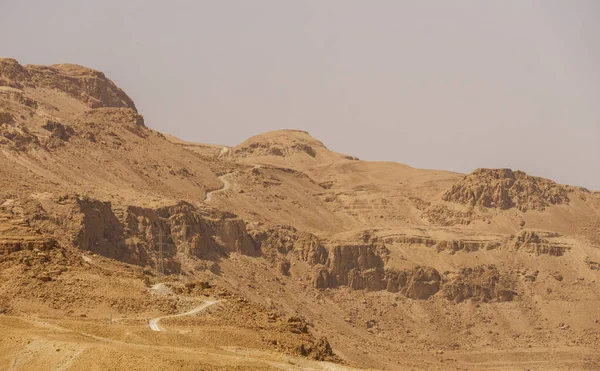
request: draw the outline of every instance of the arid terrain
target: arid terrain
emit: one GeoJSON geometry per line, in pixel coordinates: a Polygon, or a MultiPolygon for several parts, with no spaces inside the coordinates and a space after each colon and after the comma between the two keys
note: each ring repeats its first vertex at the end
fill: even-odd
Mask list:
{"type": "Polygon", "coordinates": [[[257,135],[234,147],[188,142],[150,129],[130,98],[101,72],[76,65],[22,65],[13,59],[0,59],[0,364],[0,369],[15,370],[474,370],[600,370],[600,192],[566,185],[511,169],[478,169],[467,175],[447,171],[418,169],[395,162],[369,162],[331,150],[304,131],[282,130],[257,135]]]}

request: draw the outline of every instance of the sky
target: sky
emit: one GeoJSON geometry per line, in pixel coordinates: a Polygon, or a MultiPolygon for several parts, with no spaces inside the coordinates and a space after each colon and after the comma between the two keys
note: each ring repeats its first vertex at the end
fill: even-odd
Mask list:
{"type": "Polygon", "coordinates": [[[234,145],[262,132],[285,128],[304,129],[332,150],[371,160],[395,161],[421,168],[441,169],[468,173],[479,167],[508,167],[569,184],[600,190],[600,0],[508,0],[504,1],[448,0],[311,0],[239,0],[189,1],[113,0],[93,1],[71,0],[0,0],[0,57],[13,57],[23,64],[75,63],[102,71],[133,99],[149,127],[190,141],[234,145]]]}

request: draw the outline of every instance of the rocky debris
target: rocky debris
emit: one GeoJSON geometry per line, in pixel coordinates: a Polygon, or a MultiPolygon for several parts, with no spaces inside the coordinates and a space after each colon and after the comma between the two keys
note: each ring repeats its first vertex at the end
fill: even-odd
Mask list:
{"type": "Polygon", "coordinates": [[[305,343],[301,345],[298,349],[298,353],[303,356],[319,361],[340,362],[339,358],[334,354],[333,350],[326,337],[321,337],[315,342],[305,343]]]}
{"type": "Polygon", "coordinates": [[[7,216],[0,215],[0,313],[4,312],[9,297],[14,311],[21,310],[59,320],[70,315],[97,317],[109,309],[125,314],[117,317],[128,326],[144,326],[140,319],[152,312],[181,313],[207,297],[224,298],[220,305],[200,316],[172,319],[185,324],[209,324],[208,331],[225,332],[223,340],[254,347],[257,340],[270,349],[322,360],[335,359],[329,342],[312,336],[312,326],[321,326],[319,333],[335,334],[335,345],[354,362],[378,368],[395,369],[408,365],[384,361],[388,357],[433,353],[444,356],[434,361],[450,362],[455,352],[504,351],[523,346],[598,345],[597,318],[592,306],[597,283],[588,268],[597,270],[597,196],[567,187],[569,200],[553,197],[553,185],[546,189],[543,182],[520,191],[518,185],[527,183],[517,173],[487,182],[501,184],[499,191],[483,181],[481,194],[465,198],[465,203],[434,200],[457,176],[404,168],[397,175],[379,164],[349,163],[354,158],[331,153],[304,133],[272,133],[225,152],[217,159],[220,147],[186,156],[187,151],[157,140],[162,136],[146,127],[142,117],[131,107],[107,107],[113,98],[96,94],[88,85],[74,100],[68,80],[49,90],[53,74],[80,76],[72,84],[86,84],[103,76],[78,71],[78,67],[26,68],[15,62],[8,67],[1,65],[0,80],[16,87],[0,87],[2,131],[9,135],[0,135],[5,161],[0,161],[0,173],[7,174],[0,189],[7,216]],[[232,190],[224,207],[245,214],[254,227],[248,233],[244,219],[201,204],[206,188],[219,188],[215,174],[231,173],[232,190]],[[560,230],[572,239],[587,236],[580,252],[561,259],[548,259],[527,253],[558,255],[555,246],[570,247],[558,236],[528,230],[509,238],[498,233],[516,233],[518,223],[560,230]],[[296,215],[295,205],[309,211],[304,227],[320,235],[271,224],[286,214],[296,215]],[[444,274],[437,271],[475,262],[497,262],[507,269],[519,269],[513,282],[504,272],[486,265],[444,274]],[[511,300],[521,286],[523,301],[506,305],[452,305],[467,299],[481,302],[511,300]],[[32,148],[39,140],[43,148],[50,137],[64,149],[14,154],[11,148],[32,148]],[[572,308],[579,318],[557,338],[554,328],[572,308]],[[269,215],[261,214],[260,205],[248,203],[257,192],[269,198],[269,215]],[[88,197],[70,196],[55,203],[52,194],[58,186],[66,192],[88,192],[88,197]],[[516,213],[554,203],[572,202],[570,207],[551,208],[544,213],[516,213]],[[293,180],[313,176],[312,188],[287,190],[293,180]],[[560,268],[574,285],[561,284],[546,274],[560,268]],[[168,285],[168,296],[146,289],[161,281],[168,285]],[[33,197],[49,211],[38,210],[18,197],[33,197]],[[160,245],[166,275],[156,275],[160,245]],[[309,203],[298,202],[293,192],[314,195],[309,203]],[[485,207],[515,207],[509,212],[481,209],[485,207]],[[355,239],[356,229],[372,229],[355,239]],[[245,159],[236,165],[230,152],[245,159]],[[582,250],[591,256],[581,265],[582,250]],[[24,80],[14,85],[6,75],[24,80]],[[307,286],[311,278],[322,291],[307,286]],[[479,254],[449,254],[486,250],[479,254]],[[11,189],[11,181],[24,179],[11,189]],[[173,201],[182,198],[198,204],[173,201]],[[250,156],[270,156],[255,161],[250,156]],[[325,197],[333,202],[318,204],[325,197]]]}
{"type": "Polygon", "coordinates": [[[0,315],[7,314],[9,314],[11,310],[10,302],[9,299],[3,296],[0,296],[0,315]]]}
{"type": "Polygon", "coordinates": [[[47,123],[41,127],[51,133],[52,137],[56,138],[62,141],[68,141],[75,133],[72,127],[63,124],[58,122],[52,121],[47,121],[47,123]]]}
{"type": "Polygon", "coordinates": [[[0,252],[0,264],[7,262],[9,263],[16,263],[21,272],[19,276],[25,280],[35,280],[41,283],[47,283],[53,281],[63,273],[68,270],[70,266],[73,262],[69,258],[66,250],[57,245],[52,245],[43,250],[37,248],[29,249],[21,249],[16,251],[11,254],[3,256],[0,252]]]}
{"type": "Polygon", "coordinates": [[[570,249],[570,246],[566,244],[557,242],[551,242],[550,239],[558,236],[557,234],[545,232],[528,230],[522,230],[514,239],[514,249],[523,250],[538,255],[563,256],[566,251],[570,249]]]}
{"type": "MultiPolygon", "coordinates": [[[[375,327],[377,325],[377,321],[375,319],[371,319],[366,321],[365,326],[367,329],[371,329],[375,327]]],[[[350,320],[349,322],[351,322],[350,320]]]]}
{"type": "Polygon", "coordinates": [[[54,238],[46,236],[35,236],[35,234],[31,236],[27,235],[19,237],[20,236],[9,236],[3,235],[0,240],[0,254],[8,254],[23,250],[32,250],[45,251],[53,248],[57,246],[57,242],[54,238]]]}
{"type": "Polygon", "coordinates": [[[483,302],[488,302],[493,300],[500,301],[511,301],[517,293],[514,287],[514,283],[506,276],[500,273],[494,265],[486,266],[483,265],[472,268],[463,268],[455,274],[446,277],[443,287],[443,295],[448,299],[458,303],[462,302],[468,299],[483,302]]]}
{"type": "Polygon", "coordinates": [[[32,86],[31,80],[31,76],[29,72],[26,68],[19,64],[17,60],[10,58],[0,58],[0,86],[5,86],[17,89],[21,89],[25,86],[32,86]]]}
{"type": "Polygon", "coordinates": [[[42,214],[46,212],[40,207],[31,203],[21,202],[18,200],[11,199],[3,202],[0,199],[0,255],[13,253],[24,250],[35,251],[46,251],[57,247],[58,243],[53,235],[40,229],[32,225],[46,217],[42,214]]]}
{"type": "Polygon", "coordinates": [[[536,270],[532,272],[526,272],[528,271],[523,272],[523,277],[526,282],[535,282],[537,279],[539,274],[539,270],[536,270]]]}
{"type": "Polygon", "coordinates": [[[5,124],[12,124],[14,123],[14,119],[11,113],[3,110],[0,110],[0,125],[5,124]]]}
{"type": "Polygon", "coordinates": [[[596,271],[600,271],[600,262],[597,262],[592,260],[588,257],[586,257],[585,262],[591,270],[596,271]]]}
{"type": "MultiPolygon", "coordinates": [[[[53,106],[45,104],[29,97],[21,90],[13,88],[7,87],[3,87],[0,80],[0,98],[10,106],[14,105],[19,106],[22,110],[30,115],[34,115],[37,108],[42,107],[48,108],[53,106]]],[[[5,114],[8,113],[12,117],[5,116],[5,119],[10,119],[9,122],[3,122],[6,123],[11,124],[17,121],[18,116],[5,110],[4,109],[5,114]],[[11,117],[12,121],[10,121],[11,117]]]]}
{"type": "Polygon", "coordinates": [[[77,130],[80,136],[86,138],[93,143],[99,143],[105,145],[110,144],[116,147],[122,147],[125,143],[118,133],[120,129],[124,129],[142,139],[147,139],[153,132],[145,126],[144,118],[134,110],[129,108],[100,108],[88,110],[77,116],[72,120],[72,124],[77,130]]]}
{"type": "Polygon", "coordinates": [[[306,321],[302,318],[296,316],[292,316],[287,319],[287,321],[283,322],[280,326],[283,331],[287,331],[298,334],[305,333],[309,333],[308,327],[306,321]]]}
{"type": "MultiPolygon", "coordinates": [[[[39,102],[29,97],[21,90],[8,87],[2,86],[0,81],[0,99],[13,108],[19,107],[21,112],[26,112],[31,116],[36,114],[35,110],[41,107],[48,108],[53,106],[39,102]]],[[[5,114],[5,120],[8,119],[8,122],[3,122],[6,124],[12,124],[18,121],[19,114],[17,114],[18,110],[14,111],[6,111],[7,107],[3,110],[5,114]]]]}
{"type": "Polygon", "coordinates": [[[335,355],[326,337],[315,338],[311,331],[312,324],[308,323],[306,319],[298,315],[287,316],[282,313],[269,310],[264,306],[246,298],[223,289],[213,287],[202,292],[212,297],[221,297],[228,298],[220,305],[219,310],[204,314],[200,320],[190,317],[182,319],[188,322],[200,321],[204,324],[220,326],[236,327],[250,329],[261,335],[264,345],[277,351],[323,361],[338,362],[342,361],[335,355]]]}
{"type": "Polygon", "coordinates": [[[333,181],[325,181],[327,182],[322,182],[318,184],[321,188],[326,189],[331,189],[333,187],[334,183],[333,181]]]}
{"type": "Polygon", "coordinates": [[[464,211],[453,209],[443,205],[435,205],[425,209],[422,215],[423,218],[427,220],[432,224],[440,226],[469,225],[473,220],[474,214],[473,209],[471,209],[464,211]]]}
{"type": "Polygon", "coordinates": [[[282,275],[287,276],[291,275],[290,274],[290,271],[291,265],[290,261],[286,260],[282,261],[281,261],[279,265],[279,271],[282,275]]]}
{"type": "Polygon", "coordinates": [[[31,146],[39,146],[40,142],[38,138],[35,134],[31,133],[27,127],[21,126],[11,126],[5,123],[0,124],[0,145],[4,144],[7,148],[15,150],[22,151],[27,149],[31,146]]]}
{"type": "Polygon", "coordinates": [[[506,210],[512,208],[516,208],[522,211],[533,210],[542,210],[551,205],[565,204],[569,202],[569,191],[575,191],[574,187],[559,185],[550,180],[538,177],[530,176],[521,171],[513,171],[509,169],[478,169],[453,186],[443,196],[443,200],[467,205],[506,210]]]}

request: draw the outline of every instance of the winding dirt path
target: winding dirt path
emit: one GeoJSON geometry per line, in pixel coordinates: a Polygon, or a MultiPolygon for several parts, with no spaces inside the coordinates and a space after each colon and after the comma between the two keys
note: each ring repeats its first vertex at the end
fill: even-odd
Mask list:
{"type": "Polygon", "coordinates": [[[182,313],[174,315],[163,316],[150,319],[149,324],[150,328],[154,331],[164,331],[164,329],[160,326],[159,322],[164,319],[188,316],[194,315],[201,312],[210,307],[220,302],[219,300],[206,300],[203,304],[187,312],[182,313]]]}
{"type": "MultiPolygon", "coordinates": [[[[208,192],[207,191],[206,196],[204,202],[209,203],[212,201],[214,195],[220,193],[224,192],[230,189],[232,184],[227,179],[230,175],[234,174],[234,172],[230,172],[225,174],[218,177],[218,179],[222,181],[223,184],[222,188],[208,192]]],[[[258,164],[253,164],[253,169],[257,169],[262,167],[258,164]]]]}
{"type": "Polygon", "coordinates": [[[206,193],[206,196],[204,202],[209,203],[211,202],[214,194],[224,192],[230,189],[231,188],[231,184],[226,178],[234,173],[232,172],[233,173],[228,173],[218,177],[218,179],[222,181],[223,185],[222,188],[206,193]]]}

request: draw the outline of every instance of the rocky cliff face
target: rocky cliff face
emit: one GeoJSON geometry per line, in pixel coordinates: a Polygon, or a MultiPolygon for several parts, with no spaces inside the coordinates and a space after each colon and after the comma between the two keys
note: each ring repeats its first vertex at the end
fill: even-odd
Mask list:
{"type": "Polygon", "coordinates": [[[519,249],[538,255],[563,256],[565,252],[569,250],[570,246],[567,244],[555,241],[552,237],[558,237],[559,235],[555,233],[528,230],[524,230],[514,237],[514,248],[518,250],[519,249]]]}
{"type": "Polygon", "coordinates": [[[463,204],[504,210],[512,208],[516,208],[522,211],[533,210],[542,210],[548,206],[553,205],[565,204],[569,202],[569,191],[575,191],[574,187],[563,186],[544,178],[530,176],[523,172],[506,169],[478,169],[466,177],[460,182],[455,185],[443,195],[443,200],[463,204]]]}
{"type": "Polygon", "coordinates": [[[234,251],[254,257],[260,253],[253,239],[246,231],[245,222],[233,215],[220,213],[207,213],[184,201],[176,205],[163,207],[155,209],[132,206],[120,211],[122,217],[118,219],[109,204],[96,201],[86,200],[78,202],[82,216],[80,232],[74,241],[75,245],[85,250],[89,250],[101,255],[141,265],[156,266],[160,258],[159,253],[161,243],[163,254],[163,265],[168,272],[178,272],[181,268],[181,256],[191,256],[206,260],[213,260],[234,251]]]}
{"type": "Polygon", "coordinates": [[[316,236],[308,232],[302,232],[290,226],[280,226],[254,231],[252,235],[263,255],[272,260],[277,259],[277,255],[285,256],[291,253],[299,260],[307,263],[312,266],[326,263],[328,256],[328,250],[324,247],[316,236]]]}
{"type": "Polygon", "coordinates": [[[79,222],[79,227],[72,244],[81,249],[93,252],[108,257],[129,262],[141,262],[142,260],[140,256],[129,251],[124,239],[123,227],[113,212],[110,203],[86,198],[73,197],[68,200],[74,203],[74,216],[79,222]]]}
{"type": "Polygon", "coordinates": [[[51,249],[57,245],[57,241],[52,234],[36,226],[37,219],[48,218],[38,204],[32,203],[24,203],[14,199],[0,198],[0,255],[12,253],[23,250],[29,250],[46,251],[51,249]]]}
{"type": "Polygon", "coordinates": [[[318,238],[310,233],[297,231],[294,227],[282,226],[253,232],[253,236],[261,250],[262,256],[273,261],[280,261],[289,262],[290,256],[307,263],[314,269],[313,284],[318,289],[334,288],[342,286],[346,286],[356,290],[365,290],[373,291],[386,290],[394,293],[398,292],[410,298],[417,299],[426,299],[440,290],[441,276],[435,269],[427,267],[417,267],[403,271],[390,270],[385,266],[389,253],[385,245],[370,237],[368,233],[363,236],[362,243],[352,244],[335,244],[325,247],[318,238]]]}
{"type": "Polygon", "coordinates": [[[442,277],[438,271],[430,267],[414,267],[416,268],[397,272],[399,271],[389,271],[387,275],[387,290],[391,292],[399,292],[409,298],[416,299],[426,299],[435,294],[440,290],[442,277]]]}
{"type": "Polygon", "coordinates": [[[382,254],[378,251],[378,246],[371,244],[362,244],[358,245],[345,245],[333,246],[330,250],[329,258],[326,265],[332,280],[338,285],[343,285],[348,286],[354,289],[361,289],[368,288],[374,290],[379,290],[383,288],[382,281],[384,277],[384,262],[382,258],[382,254]]]}
{"type": "Polygon", "coordinates": [[[0,253],[8,254],[22,250],[37,250],[44,251],[56,248],[65,249],[72,247],[128,263],[155,268],[159,265],[159,251],[162,243],[162,264],[166,273],[175,273],[181,271],[181,257],[188,256],[206,260],[214,260],[235,251],[245,255],[255,256],[259,254],[259,250],[251,236],[247,233],[244,221],[231,214],[204,211],[190,204],[182,202],[175,205],[156,208],[129,206],[124,209],[116,209],[109,203],[82,196],[66,195],[54,200],[47,202],[54,209],[49,213],[33,200],[4,200],[0,209],[0,229],[3,233],[3,237],[0,241],[0,253]],[[21,205],[28,202],[39,206],[39,210],[24,210],[21,205]],[[56,233],[45,232],[39,225],[45,226],[56,233]],[[32,222],[32,218],[38,218],[38,222],[32,222]]]}

